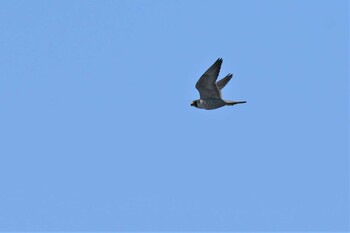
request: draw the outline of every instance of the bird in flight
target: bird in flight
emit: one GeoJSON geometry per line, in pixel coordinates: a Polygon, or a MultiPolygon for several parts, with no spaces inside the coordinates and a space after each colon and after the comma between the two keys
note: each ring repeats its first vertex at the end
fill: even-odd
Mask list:
{"type": "Polygon", "coordinates": [[[225,106],[232,106],[238,104],[246,103],[246,101],[239,101],[223,100],[221,91],[225,86],[229,82],[233,75],[229,73],[229,74],[222,79],[216,82],[220,71],[223,60],[220,57],[200,78],[197,82],[195,87],[199,91],[200,99],[194,100],[190,105],[197,108],[209,110],[216,109],[225,106]]]}

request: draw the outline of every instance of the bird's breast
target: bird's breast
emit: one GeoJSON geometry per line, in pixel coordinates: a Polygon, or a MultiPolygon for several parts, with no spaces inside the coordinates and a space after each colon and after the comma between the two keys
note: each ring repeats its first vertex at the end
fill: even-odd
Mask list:
{"type": "Polygon", "coordinates": [[[203,102],[202,103],[205,109],[215,109],[221,107],[225,105],[225,102],[221,99],[208,98],[208,99],[203,100],[203,102]]]}

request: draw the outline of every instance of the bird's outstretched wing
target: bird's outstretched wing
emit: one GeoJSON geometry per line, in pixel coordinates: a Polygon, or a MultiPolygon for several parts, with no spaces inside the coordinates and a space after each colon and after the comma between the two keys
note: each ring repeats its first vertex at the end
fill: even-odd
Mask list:
{"type": "Polygon", "coordinates": [[[231,79],[233,75],[233,74],[230,73],[222,79],[216,82],[216,84],[220,91],[221,90],[222,90],[231,79]]]}
{"type": "Polygon", "coordinates": [[[199,91],[200,95],[200,99],[215,98],[219,99],[221,95],[219,89],[216,84],[216,81],[218,77],[221,68],[222,62],[223,61],[220,57],[200,78],[197,82],[196,85],[196,89],[199,91]]]}

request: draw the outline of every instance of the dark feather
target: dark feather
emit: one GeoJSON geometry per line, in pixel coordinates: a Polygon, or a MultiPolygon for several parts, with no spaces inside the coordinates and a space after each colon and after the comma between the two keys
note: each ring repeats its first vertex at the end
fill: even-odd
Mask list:
{"type": "Polygon", "coordinates": [[[202,99],[213,98],[221,98],[221,94],[219,89],[216,84],[216,81],[218,77],[221,68],[222,62],[223,61],[220,57],[200,78],[196,84],[196,89],[199,91],[201,100],[202,99]]]}

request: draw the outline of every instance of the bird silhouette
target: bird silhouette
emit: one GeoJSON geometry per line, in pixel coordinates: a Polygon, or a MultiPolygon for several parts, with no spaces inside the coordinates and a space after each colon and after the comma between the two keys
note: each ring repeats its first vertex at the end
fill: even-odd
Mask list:
{"type": "Polygon", "coordinates": [[[196,84],[195,88],[199,91],[200,99],[194,100],[190,105],[197,108],[209,110],[216,109],[225,106],[232,106],[238,104],[246,103],[246,101],[239,101],[223,100],[221,91],[231,79],[233,75],[230,73],[222,79],[216,82],[217,79],[220,72],[221,67],[223,60],[222,58],[218,58],[214,63],[199,79],[196,84]]]}

